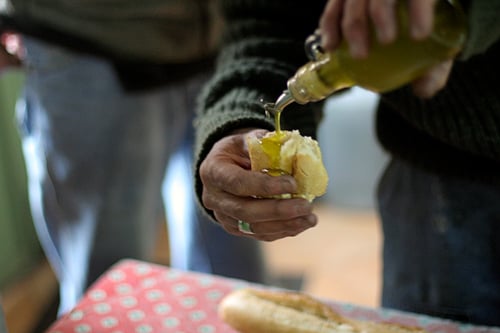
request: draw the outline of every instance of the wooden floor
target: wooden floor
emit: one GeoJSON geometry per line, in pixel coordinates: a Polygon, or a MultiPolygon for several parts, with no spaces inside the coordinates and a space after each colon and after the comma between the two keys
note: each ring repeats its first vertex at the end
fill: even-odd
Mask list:
{"type": "Polygon", "coordinates": [[[296,237],[281,240],[265,244],[266,251],[272,270],[280,274],[298,275],[303,274],[304,280],[303,291],[317,296],[345,302],[369,306],[378,306],[380,290],[380,256],[381,236],[378,217],[373,211],[369,210],[360,211],[318,206],[316,210],[320,221],[317,226],[296,237]]]}
{"type": "MultiPolygon", "coordinates": [[[[368,306],[378,306],[379,300],[380,280],[379,276],[381,235],[379,229],[379,220],[372,210],[351,210],[326,206],[317,206],[316,211],[319,217],[318,225],[298,236],[264,244],[265,252],[269,261],[271,273],[276,276],[302,277],[302,290],[313,295],[339,301],[368,306]]],[[[56,283],[52,272],[46,263],[42,263],[40,268],[32,275],[3,293],[2,303],[5,309],[10,333],[35,333],[34,329],[37,315],[43,314],[48,302],[53,301],[53,294],[56,289],[56,283]]],[[[162,232],[158,243],[156,263],[168,263],[168,247],[166,233],[162,232]]]]}
{"type": "Polygon", "coordinates": [[[1,300],[2,306],[5,313],[7,327],[10,333],[35,333],[37,325],[43,320],[42,316],[46,313],[57,292],[57,282],[49,265],[46,261],[43,261],[30,275],[18,281],[6,290],[2,291],[1,300]]]}

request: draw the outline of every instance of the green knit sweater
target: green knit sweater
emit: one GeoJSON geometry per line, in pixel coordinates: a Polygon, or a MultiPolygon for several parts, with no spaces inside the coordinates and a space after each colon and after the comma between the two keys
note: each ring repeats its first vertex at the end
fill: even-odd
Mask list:
{"type": "Polygon", "coordinates": [[[2,0],[0,4],[0,27],[9,25],[22,32],[83,51],[99,53],[121,61],[143,61],[162,64],[176,64],[189,62],[206,57],[214,52],[218,46],[221,23],[216,0],[46,0],[2,0]]]}
{"type": "MultiPolygon", "coordinates": [[[[500,1],[480,0],[462,1],[469,16],[469,27],[468,40],[446,88],[435,97],[424,102],[412,95],[406,87],[382,96],[382,102],[377,118],[377,131],[380,142],[390,153],[414,162],[426,168],[443,172],[454,172],[472,177],[478,173],[489,178],[500,179],[500,46],[498,42],[500,35],[500,24],[497,19],[500,14],[500,1]]],[[[202,185],[198,174],[199,166],[215,142],[236,128],[253,127],[273,129],[272,119],[266,118],[259,100],[273,101],[285,87],[287,79],[306,61],[303,45],[306,36],[314,31],[326,1],[260,0],[224,0],[222,3],[227,22],[227,32],[214,77],[207,86],[200,99],[198,117],[196,121],[196,192],[201,197],[202,185]]],[[[306,135],[314,135],[321,117],[321,103],[312,103],[304,106],[296,105],[288,107],[281,117],[284,129],[296,128],[306,135]]],[[[329,149],[327,142],[322,149],[329,149]]]]}

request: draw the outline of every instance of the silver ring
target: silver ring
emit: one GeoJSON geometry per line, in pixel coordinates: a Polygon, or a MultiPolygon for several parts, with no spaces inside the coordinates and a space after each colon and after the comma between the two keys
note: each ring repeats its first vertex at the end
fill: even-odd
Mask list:
{"type": "Polygon", "coordinates": [[[248,223],[241,220],[238,220],[238,230],[243,233],[253,235],[254,233],[251,228],[251,225],[248,223]]]}

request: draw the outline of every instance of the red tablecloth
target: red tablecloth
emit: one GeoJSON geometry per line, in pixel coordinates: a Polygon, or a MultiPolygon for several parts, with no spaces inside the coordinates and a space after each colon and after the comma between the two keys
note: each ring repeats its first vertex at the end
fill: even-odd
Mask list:
{"type": "MultiPolygon", "coordinates": [[[[236,332],[217,318],[217,304],[230,291],[250,284],[242,281],[204,274],[180,271],[163,266],[132,260],[125,260],[118,263],[101,277],[88,291],[84,297],[72,311],[62,317],[49,328],[48,333],[82,333],[93,332],[126,333],[130,332],[139,333],[167,332],[176,333],[233,333],[236,332]]],[[[500,333],[500,328],[490,328],[466,325],[425,316],[416,315],[395,311],[365,308],[352,305],[326,301],[336,310],[346,316],[354,318],[393,322],[422,327],[430,332],[441,333],[477,333],[481,332],[500,333]]]]}

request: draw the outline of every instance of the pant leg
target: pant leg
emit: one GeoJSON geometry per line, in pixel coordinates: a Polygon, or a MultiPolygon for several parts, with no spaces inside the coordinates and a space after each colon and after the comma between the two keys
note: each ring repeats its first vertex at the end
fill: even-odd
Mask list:
{"type": "Polygon", "coordinates": [[[383,284],[382,302],[383,306],[485,325],[500,325],[500,204],[500,189],[488,183],[445,177],[422,171],[398,160],[393,160],[385,172],[378,189],[379,208],[383,225],[384,242],[383,255],[383,284]]]}
{"type": "Polygon", "coordinates": [[[97,58],[76,54],[26,37],[27,59],[27,73],[24,98],[18,105],[18,112],[23,125],[23,147],[28,171],[29,193],[34,222],[42,245],[59,279],[61,299],[60,312],[66,311],[73,306],[87,286],[112,264],[122,258],[150,259],[156,237],[158,214],[161,210],[161,185],[169,155],[182,139],[182,124],[186,123],[185,114],[166,109],[167,102],[179,97],[165,90],[139,94],[127,94],[122,90],[110,64],[97,58]]]}
{"type": "Polygon", "coordinates": [[[254,282],[266,283],[266,270],[264,256],[259,242],[248,238],[236,237],[229,234],[219,226],[211,221],[200,209],[197,204],[194,191],[193,158],[193,151],[194,129],[192,123],[194,116],[194,102],[201,86],[205,80],[206,75],[200,75],[173,89],[178,91],[179,95],[185,95],[185,104],[176,106],[172,105],[169,107],[184,109],[190,115],[189,120],[186,124],[185,136],[182,145],[171,158],[163,187],[171,251],[170,256],[171,266],[179,269],[190,270],[243,279],[254,282]]]}

